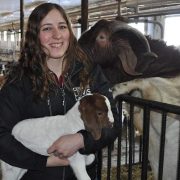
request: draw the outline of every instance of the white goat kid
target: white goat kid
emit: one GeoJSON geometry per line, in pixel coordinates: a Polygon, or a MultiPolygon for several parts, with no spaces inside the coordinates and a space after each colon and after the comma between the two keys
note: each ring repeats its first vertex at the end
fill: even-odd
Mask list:
{"type": "MultiPolygon", "coordinates": [[[[134,95],[143,99],[152,100],[175,105],[180,105],[180,76],[172,78],[165,78],[155,77],[151,78],[137,79],[123,83],[117,84],[113,87],[113,94],[114,98],[122,94],[126,94],[130,93],[132,96],[134,95]]],[[[164,162],[163,173],[163,180],[176,180],[177,171],[178,149],[179,142],[180,118],[179,116],[169,113],[167,116],[166,132],[165,141],[164,162]]],[[[161,125],[161,121],[162,115],[157,112],[151,112],[150,117],[150,124],[149,147],[149,158],[152,169],[156,180],[158,179],[159,152],[160,145],[161,125]]],[[[143,110],[139,107],[135,107],[134,112],[134,123],[136,128],[142,133],[143,131],[143,110]]]]}
{"type": "MultiPolygon", "coordinates": [[[[111,127],[114,120],[109,100],[104,96],[96,93],[94,94],[85,96],[80,100],[64,115],[51,116],[47,117],[30,119],[21,121],[13,128],[12,133],[16,139],[29,149],[39,154],[49,156],[47,150],[56,139],[63,135],[75,133],[81,129],[85,129],[91,132],[93,137],[97,140],[101,137],[101,132],[102,128],[107,127],[111,127]]],[[[94,159],[94,154],[88,155],[82,155],[78,152],[72,156],[68,158],[71,166],[78,180],[91,180],[87,173],[85,166],[92,163],[94,159]]],[[[18,180],[25,174],[27,170],[14,167],[2,161],[2,170],[3,180],[18,180]]]]}

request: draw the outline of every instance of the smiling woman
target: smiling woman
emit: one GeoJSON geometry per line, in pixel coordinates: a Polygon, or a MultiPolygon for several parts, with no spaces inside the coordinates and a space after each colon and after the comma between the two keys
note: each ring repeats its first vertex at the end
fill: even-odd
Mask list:
{"type": "MultiPolygon", "coordinates": [[[[116,109],[110,90],[110,84],[104,76],[100,67],[92,64],[89,58],[80,47],[73,33],[69,19],[66,13],[62,7],[56,4],[50,3],[43,3],[34,9],[30,15],[28,20],[27,29],[21,55],[18,62],[10,71],[6,77],[5,83],[0,92],[0,159],[9,164],[20,168],[27,169],[27,171],[20,180],[57,180],[61,179],[66,180],[74,180],[76,179],[67,159],[78,152],[85,154],[93,154],[110,144],[116,139],[118,132],[116,115],[117,115],[116,109]],[[13,128],[17,123],[27,119],[39,118],[47,116],[65,115],[76,103],[82,97],[90,93],[98,93],[107,97],[110,101],[115,120],[113,128],[103,128],[101,137],[98,141],[94,139],[89,131],[82,129],[76,132],[59,137],[47,150],[49,156],[36,153],[26,147],[15,139],[11,133],[13,128]],[[58,157],[57,154],[63,154],[63,157],[58,157]]],[[[96,166],[97,162],[96,159],[87,167],[87,172],[91,180],[96,180],[96,166]]],[[[69,123],[65,121],[65,126],[69,127],[69,123]]],[[[47,131],[49,132],[48,126],[47,131]]]]}

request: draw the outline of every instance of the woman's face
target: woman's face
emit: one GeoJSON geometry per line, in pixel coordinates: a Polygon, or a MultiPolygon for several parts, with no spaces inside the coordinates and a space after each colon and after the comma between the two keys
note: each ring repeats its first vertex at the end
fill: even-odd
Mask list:
{"type": "Polygon", "coordinates": [[[67,25],[64,19],[58,10],[54,9],[50,11],[41,22],[40,25],[40,32],[39,34],[40,42],[46,54],[50,56],[48,57],[51,59],[59,59],[63,58],[65,54],[67,49],[68,49],[70,37],[70,33],[67,25]]]}

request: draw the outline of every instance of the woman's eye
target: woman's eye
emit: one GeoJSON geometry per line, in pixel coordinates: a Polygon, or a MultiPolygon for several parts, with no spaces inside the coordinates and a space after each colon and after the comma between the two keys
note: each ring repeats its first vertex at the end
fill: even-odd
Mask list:
{"type": "Polygon", "coordinates": [[[50,27],[46,27],[41,30],[43,31],[50,31],[52,29],[50,27]]]}
{"type": "Polygon", "coordinates": [[[62,29],[66,29],[68,27],[66,26],[61,26],[58,28],[62,29]]]}

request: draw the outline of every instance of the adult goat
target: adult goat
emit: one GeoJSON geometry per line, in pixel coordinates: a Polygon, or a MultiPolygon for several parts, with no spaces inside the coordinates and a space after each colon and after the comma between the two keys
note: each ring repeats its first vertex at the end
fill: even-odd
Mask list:
{"type": "MultiPolygon", "coordinates": [[[[165,42],[161,40],[153,39],[149,36],[145,36],[140,32],[126,23],[123,19],[119,20],[108,21],[103,19],[99,21],[87,31],[83,33],[78,42],[91,58],[93,62],[99,64],[107,78],[111,83],[113,88],[119,90],[119,92],[114,91],[115,95],[131,91],[137,93],[139,97],[173,104],[179,105],[180,93],[179,81],[180,69],[180,52],[175,46],[167,46],[165,42]],[[142,91],[134,91],[136,86],[138,90],[142,91]]],[[[178,157],[176,152],[171,160],[172,152],[177,150],[177,147],[179,143],[178,139],[179,125],[178,116],[175,117],[169,116],[167,122],[167,127],[170,129],[166,131],[166,138],[169,139],[166,143],[165,156],[168,156],[165,161],[169,158],[170,162],[177,166],[176,160],[173,160],[174,157],[178,157]],[[171,139],[173,139],[173,144],[171,144],[171,139]]],[[[150,135],[151,140],[154,140],[155,148],[159,147],[159,142],[155,142],[158,138],[160,122],[158,121],[160,118],[158,113],[154,113],[153,116],[154,121],[151,122],[155,130],[154,135],[158,134],[156,138],[150,135]]],[[[166,164],[164,168],[164,172],[167,176],[163,177],[169,180],[177,173],[172,173],[173,167],[170,167],[166,164]],[[168,173],[171,177],[169,179],[168,173]]],[[[152,152],[150,157],[154,159],[154,164],[157,160],[157,154],[152,152]]],[[[136,125],[142,130],[142,123],[136,118],[136,125]]],[[[153,170],[156,177],[157,173],[157,166],[155,165],[153,170]]],[[[135,113],[136,117],[142,114],[140,113],[135,113]]]]}
{"type": "MultiPolygon", "coordinates": [[[[115,99],[118,95],[127,94],[149,100],[160,101],[158,102],[169,103],[176,105],[180,105],[180,76],[172,78],[165,78],[155,77],[151,78],[137,79],[117,84],[113,88],[113,95],[115,99]]],[[[178,152],[180,139],[179,135],[180,127],[180,116],[173,114],[168,113],[167,116],[166,127],[165,142],[164,157],[163,176],[163,180],[176,180],[178,163],[178,152]]],[[[150,114],[150,124],[149,147],[149,158],[152,169],[156,180],[158,179],[159,154],[160,147],[161,131],[161,123],[162,115],[160,112],[152,110],[150,114]]],[[[134,125],[142,134],[143,130],[143,109],[139,107],[135,107],[133,117],[134,115],[134,125]]]]}
{"type": "Polygon", "coordinates": [[[82,47],[87,53],[91,58],[93,62],[99,64],[107,78],[111,83],[113,85],[138,78],[157,77],[172,77],[176,76],[180,74],[180,51],[173,46],[167,46],[165,42],[161,40],[153,39],[148,36],[144,36],[141,32],[122,21],[116,20],[109,21],[103,19],[99,21],[87,31],[83,33],[79,40],[79,42],[82,47]]]}

